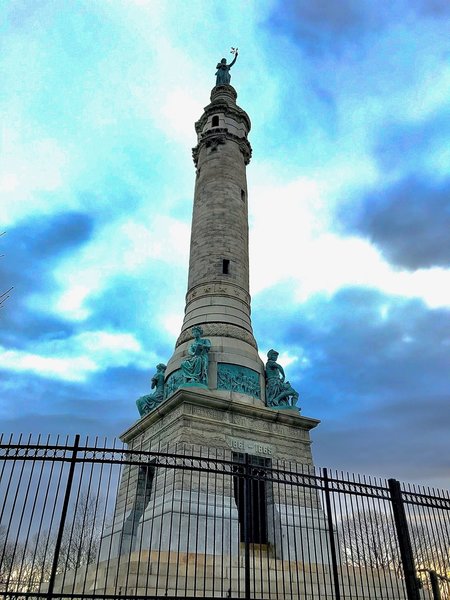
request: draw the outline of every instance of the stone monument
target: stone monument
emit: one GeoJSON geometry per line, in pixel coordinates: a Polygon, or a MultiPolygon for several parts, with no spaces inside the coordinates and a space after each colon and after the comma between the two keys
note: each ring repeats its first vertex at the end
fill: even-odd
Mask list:
{"type": "MultiPolygon", "coordinates": [[[[190,251],[189,271],[184,320],[173,354],[167,364],[158,364],[150,386],[155,391],[136,400],[140,418],[120,436],[126,445],[112,520],[102,532],[97,563],[58,578],[61,591],[72,594],[87,590],[110,597],[236,597],[282,599],[336,597],[330,577],[331,567],[337,571],[336,556],[329,556],[335,533],[325,514],[314,482],[315,474],[311,451],[310,432],[320,421],[300,414],[299,394],[286,379],[284,368],[278,361],[279,351],[268,349],[266,364],[261,360],[251,324],[250,309],[248,242],[248,197],[246,171],[252,153],[248,135],[251,127],[248,115],[236,103],[237,93],[230,83],[230,70],[236,61],[238,49],[234,49],[235,58],[229,65],[224,58],[217,66],[216,83],[208,105],[195,125],[198,138],[193,154],[196,173],[190,251]]],[[[344,589],[354,598],[404,598],[388,588],[378,569],[369,581],[367,570],[347,567],[344,589]]],[[[104,459],[108,463],[110,451],[105,451],[104,459]]]]}
{"type": "MultiPolygon", "coordinates": [[[[251,126],[248,114],[236,104],[237,92],[230,84],[230,68],[236,63],[236,49],[234,59],[229,65],[224,58],[217,66],[216,84],[211,93],[210,101],[196,124],[197,144],[192,151],[196,174],[190,247],[189,270],[184,319],[174,352],[167,365],[160,365],[152,381],[156,393],[140,398],[137,402],[141,418],[120,436],[130,449],[154,451],[189,448],[194,452],[211,452],[238,460],[246,455],[256,464],[270,465],[273,460],[295,461],[305,469],[313,469],[310,430],[318,425],[319,420],[301,415],[297,402],[299,395],[285,379],[284,369],[277,361],[279,352],[270,349],[266,366],[261,359],[252,329],[249,292],[248,195],[246,172],[253,151],[248,138],[251,126]]],[[[123,472],[113,523],[103,537],[101,554],[113,558],[133,553],[138,538],[141,551],[170,551],[180,547],[181,538],[188,552],[218,555],[221,551],[217,541],[225,539],[231,555],[238,555],[242,519],[232,485],[225,485],[220,489],[203,489],[194,496],[188,484],[178,482],[172,473],[163,475],[174,480],[169,494],[167,485],[158,484],[158,474],[151,472],[151,491],[142,492],[142,479],[137,467],[131,466],[123,472]],[[214,527],[216,542],[204,535],[192,536],[185,530],[186,516],[183,502],[189,497],[189,511],[196,514],[196,528],[201,531],[214,527]],[[205,507],[214,504],[213,523],[205,507]],[[164,523],[171,523],[171,532],[164,530],[164,523]],[[150,529],[159,535],[149,535],[150,529]]],[[[293,543],[301,545],[307,537],[301,516],[308,512],[313,536],[327,536],[326,523],[318,498],[312,493],[304,497],[303,504],[287,510],[288,497],[274,494],[264,500],[271,517],[266,523],[264,535],[255,533],[254,542],[271,544],[275,557],[289,558],[293,543]]]]}

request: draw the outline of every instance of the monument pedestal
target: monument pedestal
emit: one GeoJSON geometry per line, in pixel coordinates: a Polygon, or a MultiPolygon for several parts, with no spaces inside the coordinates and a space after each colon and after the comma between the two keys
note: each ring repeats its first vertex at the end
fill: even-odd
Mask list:
{"type": "Polygon", "coordinates": [[[112,527],[102,538],[100,561],[144,550],[154,550],[236,556],[239,552],[239,544],[244,538],[244,493],[251,505],[252,519],[248,526],[251,542],[271,544],[275,557],[293,561],[303,555],[302,546],[310,537],[303,524],[310,522],[315,535],[321,535],[324,519],[316,490],[303,488],[296,496],[296,489],[271,480],[270,466],[294,470],[302,477],[314,473],[309,433],[320,421],[302,416],[294,409],[274,410],[263,405],[260,400],[234,392],[207,390],[190,386],[178,390],[158,408],[139,420],[120,437],[131,451],[163,453],[168,466],[145,464],[127,465],[123,470],[112,527]],[[255,469],[256,478],[244,483],[244,468],[255,469]],[[190,459],[199,467],[199,460],[191,457],[200,457],[204,471],[189,470],[190,459]],[[179,459],[170,459],[174,454],[185,457],[183,469],[179,459]],[[259,480],[258,469],[263,474],[259,480]],[[246,493],[243,485],[249,486],[246,493]]]}
{"type": "Polygon", "coordinates": [[[297,410],[266,407],[261,400],[244,394],[222,390],[207,390],[201,387],[188,386],[180,388],[159,407],[138,421],[120,436],[130,449],[136,449],[142,451],[162,451],[173,452],[183,444],[187,447],[208,448],[212,452],[240,452],[312,466],[311,443],[309,432],[321,422],[316,419],[302,416],[297,410]]]}

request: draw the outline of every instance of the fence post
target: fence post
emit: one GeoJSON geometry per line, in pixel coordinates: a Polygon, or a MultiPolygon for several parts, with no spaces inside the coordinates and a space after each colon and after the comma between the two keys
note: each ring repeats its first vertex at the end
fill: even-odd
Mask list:
{"type": "Polygon", "coordinates": [[[441,600],[441,597],[439,583],[438,577],[436,572],[430,569],[429,573],[431,585],[433,596],[433,600],[441,600]]]}
{"type": "Polygon", "coordinates": [[[250,461],[249,454],[245,453],[244,484],[244,503],[243,528],[245,549],[244,558],[244,565],[245,599],[250,600],[250,546],[249,542],[250,534],[251,504],[250,500],[251,496],[250,461]]]}
{"type": "Polygon", "coordinates": [[[408,600],[420,600],[420,595],[419,591],[420,587],[419,581],[416,574],[413,553],[402,495],[400,484],[396,479],[389,479],[388,482],[393,511],[394,519],[402,564],[405,578],[405,583],[408,600]]]}
{"type": "Polygon", "coordinates": [[[58,532],[55,546],[54,555],[48,587],[47,594],[47,599],[51,600],[53,594],[61,544],[66,520],[73,479],[80,439],[80,435],[76,434],[73,447],[72,448],[72,455],[70,459],[70,463],[64,498],[58,532]]]}
{"type": "Polygon", "coordinates": [[[334,535],[334,528],[331,509],[330,489],[329,485],[328,472],[327,468],[323,468],[323,472],[324,490],[325,496],[327,517],[330,548],[332,566],[335,595],[335,600],[340,600],[341,596],[340,591],[339,574],[338,570],[336,546],[334,535]]]}

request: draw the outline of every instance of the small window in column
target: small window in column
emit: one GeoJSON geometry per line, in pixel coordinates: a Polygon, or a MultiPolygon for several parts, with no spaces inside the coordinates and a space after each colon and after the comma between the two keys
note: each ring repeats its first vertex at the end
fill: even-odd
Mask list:
{"type": "Polygon", "coordinates": [[[219,116],[216,115],[212,117],[212,127],[218,127],[219,125],[219,116]]]}
{"type": "Polygon", "coordinates": [[[244,203],[245,202],[246,196],[245,192],[242,188],[241,191],[241,199],[244,203]]]}
{"type": "Polygon", "coordinates": [[[223,259],[222,264],[222,274],[229,274],[229,268],[230,260],[228,259],[223,259]]]}

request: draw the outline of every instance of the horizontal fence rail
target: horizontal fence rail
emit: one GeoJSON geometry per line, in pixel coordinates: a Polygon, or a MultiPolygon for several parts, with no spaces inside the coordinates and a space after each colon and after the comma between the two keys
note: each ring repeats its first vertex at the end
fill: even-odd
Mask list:
{"type": "Polygon", "coordinates": [[[184,444],[145,450],[105,441],[74,438],[20,438],[0,439],[0,598],[78,598],[83,599],[160,598],[337,599],[450,599],[450,497],[448,492],[314,467],[300,463],[184,444]]]}

